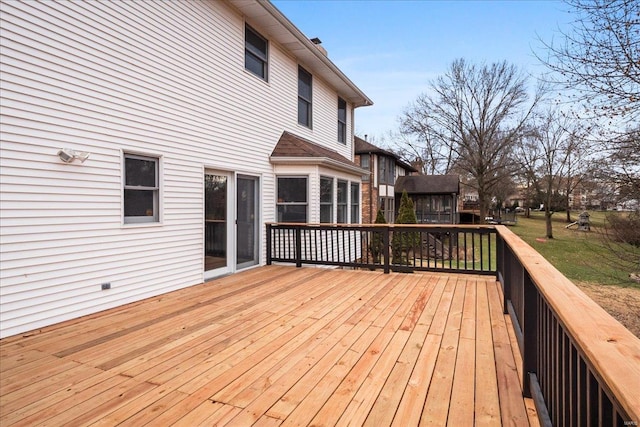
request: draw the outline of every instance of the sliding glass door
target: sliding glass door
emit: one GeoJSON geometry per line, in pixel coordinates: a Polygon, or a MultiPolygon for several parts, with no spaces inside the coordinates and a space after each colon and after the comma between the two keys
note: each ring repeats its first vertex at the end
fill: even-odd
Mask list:
{"type": "Polygon", "coordinates": [[[227,236],[228,232],[228,189],[229,177],[225,175],[210,174],[206,173],[204,179],[205,218],[204,241],[204,263],[205,279],[213,276],[206,273],[225,268],[228,266],[227,236]]]}
{"type": "Polygon", "coordinates": [[[259,189],[257,177],[244,176],[238,175],[236,182],[237,191],[236,230],[236,264],[237,269],[245,268],[258,263],[259,237],[259,225],[258,221],[259,215],[259,200],[258,195],[259,189]]]}
{"type": "Polygon", "coordinates": [[[259,264],[260,235],[259,230],[259,178],[231,173],[206,171],[204,177],[204,278],[208,279],[254,265],[259,264]]]}

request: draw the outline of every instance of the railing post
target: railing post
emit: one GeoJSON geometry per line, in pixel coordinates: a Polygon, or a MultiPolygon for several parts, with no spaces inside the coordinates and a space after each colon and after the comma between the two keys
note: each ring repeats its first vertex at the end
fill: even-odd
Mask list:
{"type": "Polygon", "coordinates": [[[500,283],[504,292],[504,276],[503,272],[504,268],[504,242],[500,234],[496,231],[496,278],[500,283]]]}
{"type": "Polygon", "coordinates": [[[266,226],[266,264],[271,266],[272,262],[272,234],[271,236],[272,230],[272,226],[269,222],[266,226]]]}
{"type": "Polygon", "coordinates": [[[387,274],[390,272],[390,253],[389,249],[390,243],[390,226],[385,226],[383,234],[383,249],[384,269],[384,273],[387,274]]]}
{"type": "Polygon", "coordinates": [[[502,274],[503,274],[504,285],[503,289],[504,309],[504,313],[507,314],[508,312],[508,303],[511,299],[512,289],[512,283],[513,279],[512,274],[512,270],[514,267],[513,263],[514,263],[512,250],[505,245],[504,246],[503,251],[503,255],[504,261],[502,274]]]}
{"type": "Polygon", "coordinates": [[[301,235],[302,233],[302,226],[296,226],[295,229],[295,255],[296,267],[301,267],[302,265],[302,247],[301,249],[302,243],[301,235]]]}
{"type": "Polygon", "coordinates": [[[530,373],[537,374],[536,361],[537,363],[537,347],[540,339],[538,331],[537,319],[538,315],[537,292],[534,284],[528,272],[525,269],[523,280],[523,317],[521,327],[523,335],[523,347],[522,351],[523,363],[522,376],[523,374],[523,391],[524,397],[532,398],[530,379],[530,373]]]}

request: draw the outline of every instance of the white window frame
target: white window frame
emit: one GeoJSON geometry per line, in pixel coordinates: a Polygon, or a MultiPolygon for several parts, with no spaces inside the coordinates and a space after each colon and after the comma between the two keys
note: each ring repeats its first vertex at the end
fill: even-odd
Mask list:
{"type": "Polygon", "coordinates": [[[311,73],[301,66],[298,66],[298,124],[312,129],[312,125],[313,119],[312,117],[313,109],[312,103],[313,99],[313,76],[311,73]],[[302,72],[309,76],[309,98],[304,97],[300,94],[301,82],[301,78],[302,72]],[[304,101],[307,112],[308,123],[304,123],[300,121],[300,101],[304,101]]]}
{"type": "Polygon", "coordinates": [[[245,32],[244,34],[245,38],[244,42],[245,48],[245,60],[244,62],[245,70],[266,82],[268,81],[269,69],[269,41],[256,30],[245,22],[245,32]],[[264,76],[256,73],[247,66],[247,55],[250,55],[262,62],[264,76]],[[265,52],[260,51],[248,42],[246,35],[248,31],[252,33],[265,42],[265,52]]]}
{"type": "Polygon", "coordinates": [[[337,179],[336,202],[337,209],[336,220],[337,223],[348,223],[349,219],[349,181],[345,180],[337,179]],[[340,193],[339,188],[341,184],[344,186],[343,193],[343,201],[339,200],[340,193]]]}
{"type": "Polygon", "coordinates": [[[360,219],[361,211],[360,204],[361,184],[358,182],[352,181],[349,183],[350,201],[350,213],[349,211],[350,219],[350,223],[355,224],[360,224],[360,219]],[[357,193],[354,197],[354,187],[358,189],[357,193]]]}
{"type": "Polygon", "coordinates": [[[320,208],[320,217],[319,219],[320,223],[333,223],[334,213],[334,181],[335,181],[333,177],[325,176],[320,176],[320,198],[319,202],[320,208]],[[331,183],[330,200],[328,201],[322,201],[322,184],[323,180],[329,181],[331,183]],[[330,217],[328,221],[323,221],[322,214],[323,206],[330,206],[330,217]]]}
{"type": "Polygon", "coordinates": [[[160,185],[161,163],[161,157],[159,156],[134,153],[127,152],[123,152],[122,161],[122,212],[123,224],[137,224],[160,223],[160,185]],[[136,186],[126,185],[126,167],[127,159],[133,159],[151,161],[155,162],[155,187],[136,186]],[[125,194],[126,190],[149,191],[153,191],[153,208],[154,214],[149,216],[125,216],[126,208],[125,204],[126,200],[125,194]]]}
{"type": "Polygon", "coordinates": [[[343,98],[338,97],[337,122],[338,142],[346,145],[347,141],[347,103],[343,98]],[[344,106],[344,117],[341,117],[341,104],[345,105],[344,106]]]}
{"type": "Polygon", "coordinates": [[[305,206],[305,221],[300,223],[309,223],[309,197],[310,193],[309,188],[309,176],[303,175],[276,175],[276,217],[280,223],[278,216],[279,214],[279,206],[305,206]],[[280,201],[277,199],[279,192],[280,179],[305,179],[306,183],[306,202],[300,202],[280,201]]]}

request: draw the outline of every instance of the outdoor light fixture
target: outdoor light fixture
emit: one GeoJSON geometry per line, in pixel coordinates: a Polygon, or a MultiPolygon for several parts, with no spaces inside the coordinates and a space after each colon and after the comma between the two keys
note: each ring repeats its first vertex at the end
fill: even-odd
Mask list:
{"type": "Polygon", "coordinates": [[[83,163],[87,160],[91,153],[85,152],[81,152],[77,151],[68,148],[64,148],[59,150],[57,154],[62,161],[66,163],[72,163],[76,159],[80,160],[81,163],[83,163]]]}

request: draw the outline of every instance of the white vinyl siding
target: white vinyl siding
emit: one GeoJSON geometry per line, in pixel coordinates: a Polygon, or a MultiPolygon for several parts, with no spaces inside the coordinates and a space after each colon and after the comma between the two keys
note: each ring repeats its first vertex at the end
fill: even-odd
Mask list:
{"type": "MultiPolygon", "coordinates": [[[[351,140],[346,145],[335,143],[335,100],[338,93],[314,75],[313,131],[297,125],[297,60],[276,43],[269,43],[269,83],[262,82],[244,68],[244,18],[224,1],[183,1],[169,2],[27,2],[7,1],[2,3],[2,51],[3,121],[0,166],[1,285],[0,336],[4,337],[192,285],[203,281],[203,177],[205,168],[260,176],[260,235],[264,235],[264,221],[275,221],[275,169],[268,158],[284,129],[351,157],[351,140]],[[148,154],[162,159],[158,201],[161,214],[159,222],[123,225],[123,153],[148,154]],[[62,147],[92,153],[87,162],[64,164],[56,154],[62,147]],[[110,283],[110,290],[101,290],[102,283],[110,283]]],[[[310,200],[316,200],[318,181],[310,183],[310,200]]],[[[310,208],[309,216],[317,221],[319,210],[310,208]]],[[[264,241],[260,259],[264,260],[264,241]]]]}

